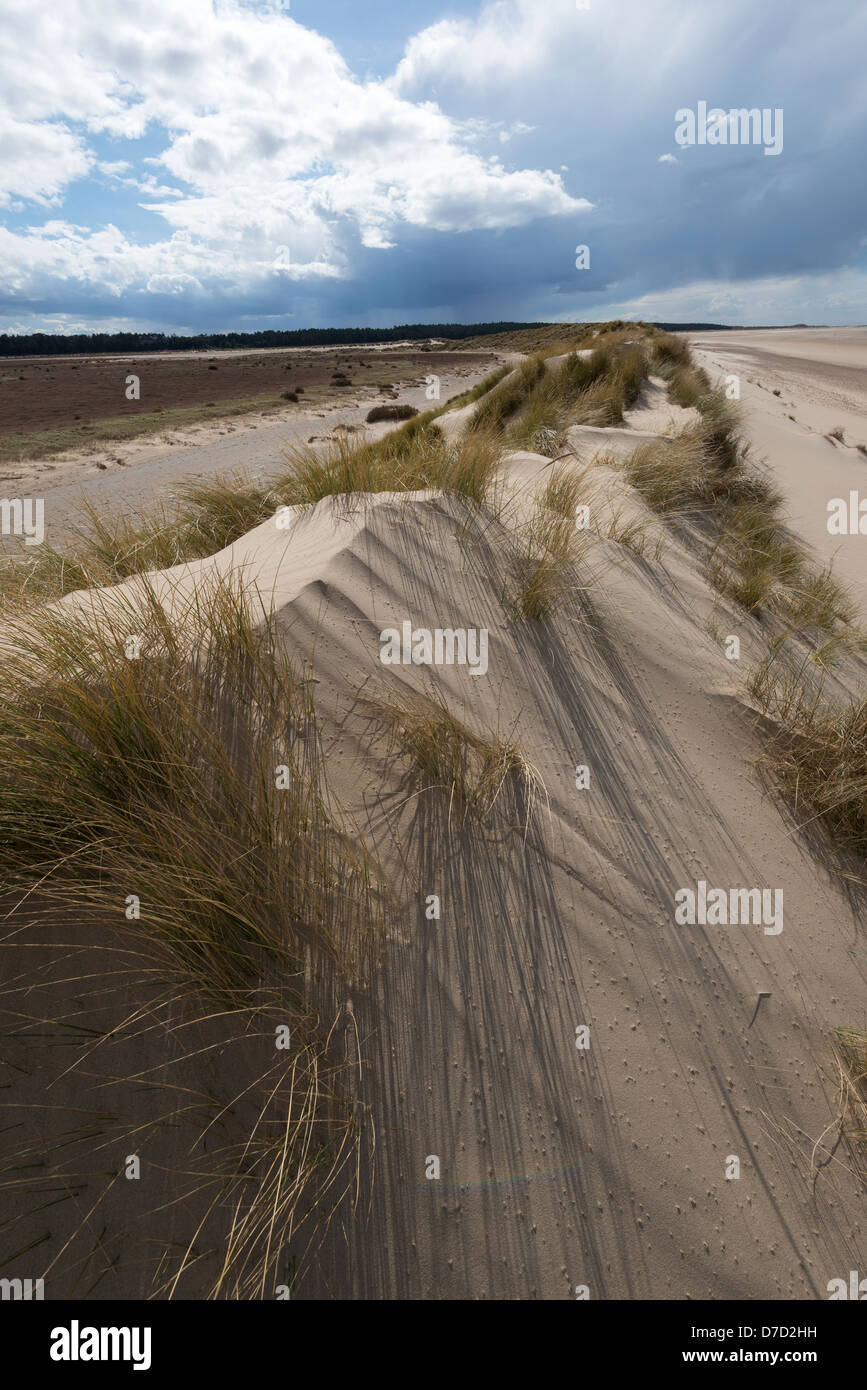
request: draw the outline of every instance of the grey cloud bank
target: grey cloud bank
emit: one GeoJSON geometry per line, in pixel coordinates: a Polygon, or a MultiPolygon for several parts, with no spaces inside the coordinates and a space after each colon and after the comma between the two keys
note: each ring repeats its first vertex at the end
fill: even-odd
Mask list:
{"type": "MultiPolygon", "coordinates": [[[[320,35],[279,8],[194,0],[183,10],[164,0],[118,20],[107,0],[71,0],[56,20],[38,12],[24,25],[12,0],[0,0],[9,20],[0,73],[8,107],[1,116],[7,152],[0,189],[0,325],[7,331],[79,329],[111,322],[184,331],[433,320],[635,317],[706,319],[734,322],[867,322],[867,193],[857,173],[867,134],[867,113],[859,97],[867,13],[833,0],[817,15],[774,0],[758,12],[745,0],[692,14],[688,27],[675,0],[626,0],[581,11],[571,0],[503,0],[459,17],[430,16],[386,81],[355,75],[342,58],[340,29],[320,35]],[[650,56],[666,32],[679,36],[652,85],[646,81],[650,56]],[[575,271],[575,244],[591,246],[590,269],[575,271]]],[[[370,5],[371,42],[392,11],[370,5]]]]}

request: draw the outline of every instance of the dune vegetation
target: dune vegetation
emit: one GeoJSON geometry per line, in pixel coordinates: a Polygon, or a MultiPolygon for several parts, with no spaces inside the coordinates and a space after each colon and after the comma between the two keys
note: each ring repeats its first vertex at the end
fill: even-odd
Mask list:
{"type": "MultiPolygon", "coordinates": [[[[194,1203],[197,1239],[161,1255],[152,1296],[176,1294],[193,1268],[206,1296],[257,1298],[293,1282],[285,1251],[300,1259],[347,1192],[358,1194],[359,1146],[373,1142],[344,1082],[362,1046],[336,1026],[354,989],[368,978],[394,924],[395,905],[375,858],[330,791],[312,669],[293,663],[271,613],[239,582],[224,579],[169,616],[146,575],[212,556],[287,508],[305,512],[332,498],[339,517],[373,494],[432,494],[454,499],[465,517],[469,566],[474,535],[499,548],[504,608],[522,640],[540,643],[560,605],[600,583],[590,558],[601,536],[575,523],[594,486],[595,459],[579,461],[572,429],[622,430],[649,376],[664,381],[670,402],[696,415],[679,433],[642,442],[618,463],[599,445],[599,463],[641,501],[639,517],[613,512],[600,540],[633,564],[661,564],[652,524],[697,557],[717,601],[734,605],[768,654],[752,672],[747,693],[765,718],[767,767],[799,825],[821,825],[858,883],[867,853],[867,703],[825,680],[835,661],[860,660],[863,644],[850,598],[829,570],[818,569],[780,520],[781,498],[751,456],[738,413],[694,364],[684,339],[619,323],[582,331],[497,372],[448,406],[413,416],[376,441],[339,438],[322,449],[296,448],[266,482],[235,476],[185,483],[172,503],[141,518],[86,511],[69,546],[5,560],[0,575],[4,618],[0,702],[0,835],[7,946],[29,940],[36,955],[68,947],[75,923],[86,923],[87,959],[59,976],[52,1027],[77,1026],[96,997],[119,1001],[95,1026],[92,1048],[115,1048],[128,1088],[147,1072],[151,1088],[126,1130],[102,1111],[94,1132],[68,1140],[76,1162],[86,1165],[111,1139],[134,1151],[137,1132],[156,1132],[182,1114],[188,1146],[165,1161],[174,1183],[159,1200],[194,1203]],[[503,498],[503,456],[523,451],[550,460],[547,481],[533,496],[503,498]],[[75,591],[107,588],[140,575],[139,588],[87,620],[56,602],[75,591]],[[167,1098],[164,1059],[140,1068],[137,1047],[142,1034],[166,1048],[178,1089],[167,1098]],[[203,1083],[197,1058],[219,1044],[228,1051],[221,1084],[203,1083]],[[463,434],[451,438],[441,424],[446,410],[474,406],[463,434]]],[[[365,697],[364,707],[407,773],[414,798],[436,798],[451,825],[498,823],[525,836],[547,793],[515,727],[480,731],[439,696],[394,690],[365,697]]],[[[858,1095],[863,1091],[863,1043],[847,1038],[845,1056],[858,1095]]],[[[26,1148],[12,1156],[23,1172],[32,1156],[26,1148]]],[[[8,1190],[27,1196],[27,1176],[8,1190]]]]}
{"type": "MultiPolygon", "coordinates": [[[[417,415],[372,443],[341,437],[319,450],[306,446],[290,450],[286,467],[261,484],[237,475],[182,484],[173,504],[144,517],[106,516],[86,508],[72,544],[60,551],[44,543],[34,556],[5,560],[0,571],[0,592],[9,607],[55,599],[76,589],[110,585],[134,575],[208,557],[271,518],[279,507],[310,507],[328,496],[350,501],[370,493],[434,490],[454,494],[477,506],[489,501],[503,451],[524,449],[558,460],[572,456],[565,432],[573,425],[620,426],[651,372],[664,380],[673,403],[696,410],[697,420],[672,437],[641,444],[624,462],[625,479],[677,534],[700,552],[710,585],[766,625],[769,644],[799,634],[813,640],[825,657],[861,646],[850,597],[828,568],[817,568],[779,519],[781,496],[751,458],[736,404],[712,389],[705,373],[694,365],[686,340],[642,325],[613,324],[582,332],[553,362],[544,348],[512,370],[504,366],[448,405],[417,415]],[[466,430],[455,442],[446,441],[436,422],[444,412],[477,403],[466,430]]],[[[510,550],[516,610],[525,617],[542,619],[571,580],[584,539],[569,522],[588,486],[587,471],[558,468],[510,550]]],[[[643,555],[649,547],[645,523],[612,520],[607,536],[643,555]]],[[[800,744],[805,757],[816,741],[807,738],[800,744]]],[[[856,780],[856,801],[865,784],[856,780]]]]}

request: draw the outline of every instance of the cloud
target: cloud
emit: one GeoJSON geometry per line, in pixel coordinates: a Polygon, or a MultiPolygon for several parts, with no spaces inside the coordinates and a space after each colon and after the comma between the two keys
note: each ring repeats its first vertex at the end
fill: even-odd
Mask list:
{"type": "Polygon", "coordinates": [[[757,326],[797,322],[826,323],[867,322],[867,272],[855,268],[812,275],[792,276],[769,276],[753,279],[748,284],[719,280],[700,280],[626,299],[605,299],[605,311],[617,317],[666,322],[704,321],[757,326]]]}
{"type": "Polygon", "coordinates": [[[0,226],[0,264],[5,265],[4,288],[11,298],[41,296],[45,285],[54,296],[73,286],[79,290],[98,285],[101,298],[113,299],[140,290],[176,296],[197,292],[209,285],[219,284],[222,293],[241,295],[246,288],[283,276],[293,280],[340,278],[341,268],[326,261],[293,262],[287,267],[276,266],[270,242],[260,238],[257,250],[249,240],[242,256],[232,238],[210,245],[181,228],[168,239],[147,245],[136,244],[111,223],[97,231],[56,220],[37,227],[29,227],[17,232],[0,226]]]}
{"type": "MultiPolygon", "coordinates": [[[[486,0],[465,16],[437,19],[410,37],[390,77],[361,79],[348,66],[337,43],[299,22],[277,0],[66,0],[59,7],[1,0],[0,92],[4,93],[0,305],[16,323],[27,315],[192,324],[320,323],[459,318],[618,316],[617,304],[658,304],[658,317],[707,317],[719,293],[732,316],[752,320],[749,285],[765,286],[765,317],[808,318],[800,303],[864,262],[867,191],[855,175],[867,135],[867,108],[859,58],[867,41],[867,12],[843,0],[826,0],[818,29],[811,11],[777,0],[684,8],[680,0],[603,0],[582,11],[570,0],[486,0]],[[786,150],[773,161],[751,147],[692,148],[687,159],[659,153],[673,142],[676,111],[703,99],[719,107],[785,107],[786,150]],[[576,275],[572,247],[592,242],[592,269],[576,275]],[[658,164],[679,166],[675,180],[658,172],[658,164]]],[[[867,317],[858,298],[828,307],[840,320],[867,317]]],[[[373,41],[389,10],[373,3],[365,14],[373,41]]],[[[343,7],[322,7],[339,26],[343,7]]]]}
{"type": "Polygon", "coordinates": [[[590,45],[599,26],[593,17],[578,12],[573,0],[546,0],[543,5],[534,0],[495,0],[483,6],[478,17],[444,20],[432,24],[411,39],[389,85],[397,92],[415,96],[431,87],[473,86],[477,91],[512,84],[544,69],[551,58],[569,51],[574,60],[575,44],[590,45]]]}
{"type": "Polygon", "coordinates": [[[48,205],[56,203],[69,184],[87,174],[93,161],[82,140],[64,124],[49,122],[24,122],[0,110],[0,146],[3,156],[0,166],[0,207],[8,207],[12,202],[12,195],[37,204],[48,205]]]}
{"type": "Polygon", "coordinates": [[[201,284],[194,275],[174,273],[176,274],[156,274],[149,277],[146,287],[149,292],[159,294],[177,294],[188,291],[201,289],[201,284]]]}
{"type": "MultiPolygon", "coordinates": [[[[8,282],[16,294],[45,290],[45,278],[89,280],[116,295],[138,285],[175,295],[227,277],[230,285],[257,281],[271,269],[277,244],[291,247],[292,278],[342,275],[355,245],[383,251],[396,246],[407,227],[445,234],[512,228],[540,219],[567,216],[589,206],[566,191],[560,175],[547,169],[509,167],[474,148],[480,130],[447,115],[431,99],[415,103],[381,81],[358,81],[330,40],[295,22],[285,10],[206,0],[130,0],[121,9],[111,0],[72,0],[27,24],[28,9],[17,0],[2,0],[9,17],[9,41],[0,55],[0,89],[9,92],[22,118],[6,118],[5,144],[9,152],[0,197],[52,203],[92,166],[117,187],[141,193],[141,208],[162,220],[168,230],[162,239],[140,247],[114,229],[94,228],[87,237],[56,232],[48,249],[31,229],[5,235],[8,282]],[[145,137],[162,146],[144,171],[127,143],[145,137]],[[97,158],[87,141],[109,138],[122,158],[97,158]]],[[[531,128],[517,121],[506,130],[507,140],[531,128]]]]}

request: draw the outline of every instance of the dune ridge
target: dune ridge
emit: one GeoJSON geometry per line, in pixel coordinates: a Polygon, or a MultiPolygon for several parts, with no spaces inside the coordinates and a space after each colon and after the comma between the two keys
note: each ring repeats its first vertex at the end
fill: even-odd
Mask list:
{"type": "MultiPolygon", "coordinates": [[[[590,1298],[824,1298],[828,1281],[864,1265],[863,1177],[842,1133],[845,1104],[833,1047],[834,1028],[864,1019],[863,895],[839,873],[828,842],[803,835],[761,775],[762,736],[741,674],[766,646],[760,623],[711,588],[685,536],[664,528],[617,466],[642,442],[665,441],[697,415],[666,400],[655,378],[617,426],[572,425],[555,457],[522,449],[503,452],[487,504],[432,490],[333,498],[280,512],[211,557],[61,598],[53,610],[99,627],[136,608],[144,588],[178,621],[214,586],[237,579],[288,655],[315,680],[316,727],[329,790],[381,868],[387,926],[375,967],[337,1000],[336,1048],[359,1131],[358,1183],[319,1235],[315,1210],[298,1216],[306,1256],[291,1283],[294,1298],[590,1298]],[[575,577],[543,625],[522,619],[516,607],[522,552],[543,491],[563,466],[579,466],[593,521],[575,554],[575,577]],[[456,804],[455,786],[420,773],[400,722],[382,709],[445,711],[484,746],[499,741],[519,749],[530,780],[505,772],[497,794],[479,813],[456,804]],[[702,882],[723,888],[784,890],[784,929],[768,936],[759,924],[678,925],[675,895],[702,882]],[[381,634],[408,621],[415,629],[488,630],[488,668],[483,677],[460,665],[383,664],[381,634]],[[611,521],[625,515],[662,543],[657,551],[617,543],[611,521]],[[742,662],[727,661],[721,635],[741,634],[742,662]]],[[[445,437],[458,439],[474,417],[472,405],[440,418],[445,437]]]]}

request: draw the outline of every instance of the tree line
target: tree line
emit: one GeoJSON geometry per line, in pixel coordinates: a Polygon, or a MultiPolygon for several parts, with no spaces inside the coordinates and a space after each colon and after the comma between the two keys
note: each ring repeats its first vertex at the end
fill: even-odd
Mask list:
{"type": "Polygon", "coordinates": [[[381,343],[409,340],[415,341],[442,338],[459,340],[471,337],[548,326],[544,324],[503,321],[493,323],[463,324],[421,324],[399,325],[389,329],[359,328],[312,328],[296,330],[274,330],[186,335],[140,332],[61,334],[37,333],[18,335],[0,334],[0,356],[24,356],[69,354],[138,353],[169,351],[196,351],[241,348],[269,348],[381,343]]]}

